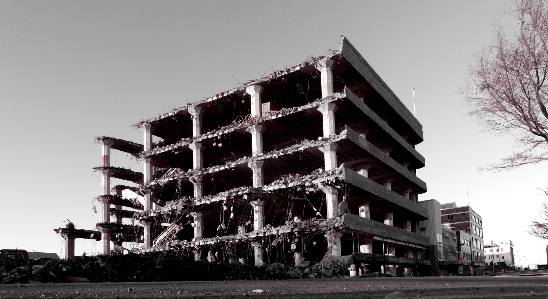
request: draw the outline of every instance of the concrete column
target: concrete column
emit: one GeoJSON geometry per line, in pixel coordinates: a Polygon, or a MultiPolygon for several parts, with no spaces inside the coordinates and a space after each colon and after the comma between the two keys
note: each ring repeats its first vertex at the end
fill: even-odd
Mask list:
{"type": "Polygon", "coordinates": [[[254,249],[254,254],[255,266],[260,267],[264,265],[263,252],[263,248],[262,244],[253,242],[252,245],[254,249]]]}
{"type": "MultiPolygon", "coordinates": [[[[144,137],[144,151],[146,152],[152,150],[152,143],[151,124],[147,123],[143,125],[144,137]]],[[[152,179],[152,171],[151,158],[144,158],[143,175],[143,185],[148,185],[152,179]]],[[[144,228],[144,248],[149,248],[153,245],[152,232],[152,224],[146,221],[142,223],[144,228]]],[[[144,188],[144,211],[148,211],[152,209],[151,190],[150,188],[144,188]]]]}
{"type": "Polygon", "coordinates": [[[391,190],[392,190],[392,183],[394,179],[392,178],[386,178],[384,183],[383,186],[388,189],[391,190]]]}
{"type": "Polygon", "coordinates": [[[324,138],[328,138],[335,135],[335,117],[334,112],[336,111],[337,107],[335,103],[323,103],[317,108],[322,114],[323,122],[322,126],[323,130],[323,136],[324,138]]]}
{"type": "MultiPolygon", "coordinates": [[[[386,250],[386,255],[391,256],[395,256],[395,251],[396,245],[393,243],[387,242],[387,248],[386,246],[387,252],[386,250]]],[[[389,273],[396,274],[396,265],[386,265],[386,272],[389,273]]]]}
{"type": "Polygon", "coordinates": [[[388,212],[386,213],[385,214],[384,223],[385,225],[394,226],[393,213],[394,212],[388,212]]]}
{"type": "Polygon", "coordinates": [[[263,168],[264,162],[262,161],[253,161],[248,163],[248,167],[252,168],[253,174],[253,187],[257,188],[260,187],[264,186],[264,172],[263,168]]]}
{"type": "Polygon", "coordinates": [[[257,156],[263,154],[263,142],[262,133],[264,130],[264,126],[262,125],[254,125],[248,130],[251,132],[252,138],[252,154],[253,156],[257,156]]]}
{"type": "MultiPolygon", "coordinates": [[[[116,223],[121,224],[122,222],[122,215],[118,214],[116,216],[116,223]]],[[[116,194],[120,197],[122,197],[122,190],[120,189],[116,189],[116,194]]],[[[122,206],[120,205],[115,205],[115,209],[118,211],[120,211],[122,210],[122,206]]]]}
{"type": "Polygon", "coordinates": [[[246,93],[248,93],[251,97],[251,116],[254,117],[260,117],[261,115],[261,93],[263,89],[263,87],[259,85],[254,85],[246,88],[246,93]]]}
{"type": "Polygon", "coordinates": [[[325,234],[326,239],[327,237],[328,245],[328,252],[331,252],[331,256],[341,256],[341,232],[332,231],[325,234]]]}
{"type": "Polygon", "coordinates": [[[330,187],[324,187],[322,189],[326,195],[327,218],[334,218],[339,216],[338,208],[339,206],[338,194],[338,190],[334,188],[330,187]]]}
{"type": "Polygon", "coordinates": [[[316,67],[320,71],[321,75],[321,82],[322,98],[332,95],[334,91],[333,84],[333,74],[332,70],[334,65],[334,61],[330,59],[326,59],[319,62],[316,67]]]}
{"type": "Polygon", "coordinates": [[[144,137],[144,151],[148,151],[152,150],[152,139],[151,128],[151,124],[146,123],[146,124],[143,125],[144,137]]]}
{"type": "Polygon", "coordinates": [[[101,170],[102,177],[101,180],[101,195],[110,195],[110,171],[108,170],[101,170]]]}
{"type": "Polygon", "coordinates": [[[359,249],[361,253],[373,253],[373,240],[374,240],[372,236],[369,236],[364,239],[364,243],[360,245],[359,249]]]}
{"type": "Polygon", "coordinates": [[[194,241],[198,241],[202,239],[203,239],[203,233],[204,229],[203,224],[203,217],[202,212],[191,212],[191,215],[194,219],[194,241]]]}
{"type": "Polygon", "coordinates": [[[368,178],[368,170],[371,168],[372,164],[370,163],[359,163],[355,165],[354,166],[353,168],[361,175],[367,178],[368,178]]]}
{"type": "Polygon", "coordinates": [[[198,142],[193,143],[188,146],[193,150],[193,169],[202,169],[203,167],[203,147],[202,143],[198,142]]]}
{"type": "Polygon", "coordinates": [[[63,254],[64,253],[63,259],[69,259],[73,257],[74,257],[75,247],[75,237],[70,234],[66,234],[68,235],[63,235],[64,250],[63,254]]]}
{"type": "Polygon", "coordinates": [[[410,194],[412,190],[413,189],[405,189],[403,193],[403,197],[409,200],[410,198],[410,194]]]}
{"type": "Polygon", "coordinates": [[[103,255],[107,255],[110,254],[110,240],[111,242],[110,234],[110,230],[111,229],[102,227],[98,229],[101,233],[101,239],[102,253],[103,255]]]}
{"type": "Polygon", "coordinates": [[[367,219],[371,219],[370,210],[370,203],[368,202],[364,202],[366,203],[362,203],[359,208],[359,216],[367,219]]]}
{"type": "Polygon", "coordinates": [[[144,246],[145,248],[149,248],[151,247],[153,242],[152,235],[152,226],[151,222],[143,221],[142,224],[144,228],[144,246]]]}
{"type": "Polygon", "coordinates": [[[197,137],[201,135],[202,133],[202,108],[197,106],[192,106],[188,108],[188,110],[192,117],[193,133],[193,137],[197,137]]]}
{"type": "Polygon", "coordinates": [[[254,230],[258,230],[264,228],[264,201],[260,201],[256,200],[258,201],[252,201],[251,204],[253,206],[254,218],[254,230]]]}
{"type": "Polygon", "coordinates": [[[201,250],[197,249],[193,251],[194,255],[194,260],[196,261],[200,261],[201,259],[201,250]]]}
{"type": "Polygon", "coordinates": [[[405,220],[404,225],[404,229],[407,231],[411,232],[412,228],[412,225],[411,220],[405,220]]]}
{"type": "Polygon", "coordinates": [[[111,140],[104,140],[104,139],[99,142],[102,144],[102,166],[110,166],[110,150],[111,146],[115,143],[111,140]]]}
{"type": "Polygon", "coordinates": [[[412,247],[408,247],[406,251],[406,257],[409,258],[414,258],[413,249],[412,247]]]}
{"type": "Polygon", "coordinates": [[[107,196],[103,196],[99,197],[99,199],[100,203],[101,201],[102,207],[101,212],[102,210],[101,216],[102,222],[110,222],[110,198],[107,196]]]}
{"type": "Polygon", "coordinates": [[[191,177],[190,180],[193,184],[194,188],[194,197],[197,198],[203,197],[203,185],[202,176],[193,176],[195,177],[191,177]]]}
{"type": "Polygon", "coordinates": [[[336,143],[330,143],[320,147],[318,148],[323,152],[324,156],[324,166],[326,171],[336,170],[337,166],[337,155],[336,150],[338,146],[336,143]]]}

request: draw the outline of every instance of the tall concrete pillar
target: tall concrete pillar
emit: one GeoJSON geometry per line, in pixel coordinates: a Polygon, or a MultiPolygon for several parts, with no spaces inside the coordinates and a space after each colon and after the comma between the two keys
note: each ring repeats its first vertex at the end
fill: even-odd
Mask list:
{"type": "Polygon", "coordinates": [[[334,218],[339,216],[338,208],[339,206],[338,194],[338,190],[335,188],[329,187],[325,187],[321,189],[323,190],[323,191],[326,195],[327,218],[334,218]]]}
{"type": "Polygon", "coordinates": [[[254,258],[255,266],[259,267],[264,266],[265,263],[264,262],[263,245],[259,243],[253,241],[252,246],[254,250],[254,258]]]}
{"type": "Polygon", "coordinates": [[[203,178],[200,174],[200,176],[195,176],[190,178],[190,180],[193,184],[194,188],[194,197],[197,198],[203,197],[203,178]]]}
{"type": "Polygon", "coordinates": [[[142,221],[141,224],[143,225],[144,229],[144,246],[145,248],[149,248],[151,247],[153,243],[152,234],[152,225],[150,221],[142,221]]]}
{"type": "Polygon", "coordinates": [[[403,193],[403,197],[409,200],[410,198],[410,194],[412,190],[413,189],[405,189],[403,193]]]}
{"type": "Polygon", "coordinates": [[[263,154],[263,140],[262,133],[264,130],[264,126],[262,125],[255,125],[249,128],[249,130],[252,136],[252,154],[253,156],[257,156],[263,154]]]}
{"type": "Polygon", "coordinates": [[[318,148],[323,152],[324,156],[324,167],[326,171],[336,170],[337,166],[337,155],[336,150],[338,146],[336,143],[330,143],[320,147],[318,148]]]}
{"type": "Polygon", "coordinates": [[[386,212],[385,215],[384,219],[384,223],[385,225],[394,226],[393,212],[386,212]]]}
{"type": "Polygon", "coordinates": [[[110,228],[103,227],[99,227],[98,229],[101,233],[101,243],[102,253],[103,255],[107,255],[110,254],[111,249],[110,244],[111,240],[110,235],[110,228]]]}
{"type": "Polygon", "coordinates": [[[369,202],[365,202],[361,204],[359,208],[359,216],[367,219],[371,219],[370,208],[370,204],[369,202]]]}
{"type": "Polygon", "coordinates": [[[264,171],[263,169],[264,161],[253,161],[248,163],[248,167],[252,168],[253,174],[253,187],[257,188],[260,187],[264,186],[264,171]]]}
{"type": "MultiPolygon", "coordinates": [[[[104,168],[101,172],[101,197],[98,198],[101,202],[101,222],[110,223],[110,170],[104,168]]],[[[111,140],[101,140],[102,164],[103,167],[110,167],[110,147],[115,143],[111,140]]],[[[110,231],[105,228],[101,228],[101,253],[105,255],[110,254],[110,231]]]]}
{"type": "MultiPolygon", "coordinates": [[[[386,248],[386,252],[385,254],[389,256],[395,256],[396,246],[396,244],[388,242],[387,241],[386,248]]],[[[386,268],[386,272],[389,273],[396,274],[396,265],[387,265],[386,268]]]]}
{"type": "Polygon", "coordinates": [[[191,215],[194,219],[194,240],[197,241],[203,239],[203,233],[204,229],[203,222],[203,217],[202,212],[191,212],[191,215]]]}
{"type": "Polygon", "coordinates": [[[253,206],[254,218],[254,230],[258,230],[264,228],[265,223],[264,222],[264,201],[260,201],[259,200],[255,201],[251,201],[251,205],[253,206]]]}
{"type": "Polygon", "coordinates": [[[198,169],[202,169],[203,167],[203,146],[201,142],[195,142],[189,145],[190,149],[192,149],[193,153],[193,169],[197,170],[198,169]]]}
{"type": "Polygon", "coordinates": [[[411,232],[412,230],[412,224],[411,220],[405,220],[404,225],[404,229],[407,231],[411,232]]]}
{"type": "Polygon", "coordinates": [[[263,89],[263,87],[259,85],[253,85],[246,88],[246,93],[248,93],[251,97],[251,116],[254,117],[260,117],[261,115],[261,93],[263,89]]]}
{"type": "MultiPolygon", "coordinates": [[[[144,142],[143,143],[145,152],[152,150],[152,141],[151,124],[145,123],[143,127],[144,142]]],[[[152,179],[152,167],[150,158],[144,158],[143,161],[144,162],[143,169],[143,185],[146,186],[149,184],[152,179]]],[[[151,222],[144,221],[142,224],[144,228],[144,247],[147,248],[151,247],[153,242],[152,233],[152,226],[151,222]]],[[[146,187],[144,189],[144,211],[148,211],[152,209],[151,189],[146,187]]]]}
{"type": "Polygon", "coordinates": [[[202,108],[197,106],[193,106],[188,108],[188,110],[192,117],[193,133],[193,137],[197,137],[201,135],[202,133],[202,108]]]}
{"type": "Polygon", "coordinates": [[[371,163],[367,163],[363,162],[365,163],[359,163],[353,166],[354,169],[361,175],[367,178],[368,178],[369,169],[370,169],[372,165],[371,163]]]}
{"type": "Polygon", "coordinates": [[[335,63],[333,60],[329,59],[324,59],[318,63],[316,67],[320,71],[321,75],[321,82],[322,98],[332,95],[334,91],[333,84],[333,73],[332,71],[335,63]]]}
{"type": "Polygon", "coordinates": [[[388,189],[391,190],[392,190],[392,183],[394,179],[392,178],[386,178],[384,183],[383,186],[388,189]]]}
{"type": "MultiPolygon", "coordinates": [[[[116,214],[116,223],[121,224],[122,224],[122,218],[123,218],[121,214],[116,214]]],[[[120,197],[122,197],[122,190],[118,188],[116,190],[116,194],[120,197]]],[[[120,205],[115,205],[115,209],[118,211],[120,211],[122,210],[122,206],[120,205]]]]}
{"type": "Polygon", "coordinates": [[[322,122],[323,136],[324,138],[328,138],[335,135],[335,116],[334,112],[336,111],[337,107],[335,103],[323,103],[316,109],[322,113],[322,117],[323,121],[322,122]]]}
{"type": "Polygon", "coordinates": [[[64,248],[63,253],[63,259],[69,259],[73,257],[74,257],[75,249],[75,238],[72,234],[62,235],[64,248]]]}
{"type": "Polygon", "coordinates": [[[328,244],[328,253],[330,252],[332,257],[333,256],[341,256],[341,232],[333,231],[331,231],[325,234],[328,244]]]}

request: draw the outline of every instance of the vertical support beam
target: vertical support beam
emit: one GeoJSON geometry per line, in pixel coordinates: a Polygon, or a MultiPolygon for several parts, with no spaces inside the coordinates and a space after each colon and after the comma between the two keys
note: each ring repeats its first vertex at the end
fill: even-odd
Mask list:
{"type": "Polygon", "coordinates": [[[264,186],[264,171],[263,169],[264,161],[253,161],[248,163],[248,167],[252,169],[253,173],[253,187],[258,188],[264,186]]]}
{"type": "Polygon", "coordinates": [[[203,217],[202,212],[191,212],[191,215],[194,219],[194,241],[198,241],[202,239],[203,239],[203,233],[204,229],[203,222],[203,217]]]}
{"type": "Polygon", "coordinates": [[[370,204],[369,202],[365,202],[361,204],[359,208],[359,216],[367,219],[371,219],[370,210],[370,204]]]}
{"type": "Polygon", "coordinates": [[[391,211],[392,212],[387,212],[385,213],[384,222],[385,225],[394,226],[393,212],[391,211]]]}
{"type": "Polygon", "coordinates": [[[334,64],[334,60],[328,59],[324,59],[317,64],[316,68],[320,71],[321,75],[321,82],[322,98],[332,95],[334,91],[333,84],[333,72],[332,72],[334,64]]]}
{"type": "Polygon", "coordinates": [[[263,87],[260,85],[253,85],[246,88],[246,93],[248,93],[251,97],[251,117],[260,117],[261,115],[261,92],[263,91],[263,87]]]}
{"type": "Polygon", "coordinates": [[[251,201],[251,205],[253,206],[254,218],[254,230],[258,230],[264,228],[264,201],[260,201],[259,200],[255,201],[251,201]]]}
{"type": "Polygon", "coordinates": [[[255,266],[259,267],[264,266],[263,249],[263,245],[259,243],[255,242],[253,242],[252,245],[254,249],[254,258],[255,266]]]}
{"type": "Polygon", "coordinates": [[[199,176],[190,177],[190,181],[193,183],[194,187],[194,197],[197,198],[203,197],[203,180],[202,182],[203,177],[201,175],[197,175],[199,176]]]}
{"type": "Polygon", "coordinates": [[[70,234],[68,234],[62,236],[64,245],[64,254],[63,259],[69,259],[73,257],[74,257],[75,247],[75,237],[70,234]]]}
{"type": "Polygon", "coordinates": [[[99,227],[98,229],[101,233],[101,244],[102,254],[105,255],[109,255],[110,253],[110,244],[111,240],[110,235],[110,228],[103,227],[99,227]]]}
{"type": "Polygon", "coordinates": [[[319,147],[320,151],[322,151],[324,155],[324,167],[326,171],[336,170],[337,166],[337,155],[336,150],[338,146],[336,143],[330,143],[323,146],[319,147]]]}
{"type": "Polygon", "coordinates": [[[143,221],[142,224],[144,228],[144,246],[145,248],[149,248],[151,247],[153,242],[152,237],[152,225],[150,221],[143,221]]]}
{"type": "Polygon", "coordinates": [[[412,190],[413,189],[405,189],[402,195],[403,195],[403,197],[409,200],[410,200],[410,194],[412,190]]]}
{"type": "Polygon", "coordinates": [[[411,220],[405,220],[404,225],[404,230],[411,232],[412,230],[412,224],[411,220]]]}
{"type": "Polygon", "coordinates": [[[368,178],[368,172],[372,165],[371,163],[359,163],[353,166],[353,168],[361,175],[367,178],[368,178]]]}
{"type": "Polygon", "coordinates": [[[151,128],[151,124],[147,123],[146,122],[143,126],[144,140],[144,148],[143,148],[145,152],[148,151],[152,150],[152,139],[151,128]]]}
{"type": "Polygon", "coordinates": [[[338,191],[336,188],[328,187],[323,187],[322,190],[326,195],[326,200],[327,218],[334,218],[339,216],[339,209],[338,211],[339,204],[338,195],[338,191]]]}
{"type": "Polygon", "coordinates": [[[330,102],[332,103],[325,103],[321,104],[317,109],[322,113],[323,124],[322,122],[323,134],[323,138],[328,138],[335,135],[335,117],[334,113],[337,109],[337,107],[336,103],[330,102]]]}
{"type": "MultiPolygon", "coordinates": [[[[121,224],[122,224],[122,215],[118,214],[116,216],[116,223],[121,224]]],[[[117,188],[116,190],[116,194],[120,197],[122,197],[122,190],[117,188]]],[[[118,211],[120,211],[122,210],[122,206],[120,205],[115,205],[115,209],[118,211]]]]}
{"type": "Polygon", "coordinates": [[[341,232],[335,231],[330,231],[325,234],[328,244],[328,252],[330,251],[331,252],[331,256],[335,256],[336,257],[341,256],[341,232]]]}
{"type": "Polygon", "coordinates": [[[202,108],[197,106],[192,106],[188,108],[188,110],[192,117],[193,135],[193,137],[197,137],[201,135],[202,133],[202,108]]]}
{"type": "Polygon", "coordinates": [[[262,133],[264,130],[264,125],[254,125],[248,129],[252,136],[252,155],[255,156],[262,155],[263,153],[263,142],[262,133]]]}
{"type": "Polygon", "coordinates": [[[384,183],[383,186],[388,189],[391,190],[392,190],[392,182],[395,180],[392,178],[386,178],[384,183]]]}
{"type": "MultiPolygon", "coordinates": [[[[386,250],[387,248],[387,250],[385,254],[389,256],[395,256],[396,246],[396,244],[389,242],[387,242],[386,250]]],[[[396,274],[396,265],[386,265],[386,272],[389,273],[396,274]]]]}
{"type": "Polygon", "coordinates": [[[202,169],[203,167],[203,146],[201,142],[195,142],[189,145],[189,146],[193,151],[193,169],[197,170],[198,169],[202,169]]]}

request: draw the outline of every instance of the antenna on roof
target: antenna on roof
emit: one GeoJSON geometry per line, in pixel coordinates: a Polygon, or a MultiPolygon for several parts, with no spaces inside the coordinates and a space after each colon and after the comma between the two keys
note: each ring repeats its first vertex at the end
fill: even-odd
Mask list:
{"type": "Polygon", "coordinates": [[[412,88],[413,98],[413,115],[416,116],[416,112],[415,101],[415,90],[416,89],[412,88]]]}

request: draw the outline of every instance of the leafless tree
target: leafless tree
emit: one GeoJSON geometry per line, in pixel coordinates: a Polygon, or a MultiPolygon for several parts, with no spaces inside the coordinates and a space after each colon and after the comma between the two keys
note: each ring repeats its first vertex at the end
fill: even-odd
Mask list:
{"type": "Polygon", "coordinates": [[[546,82],[548,73],[548,3],[540,0],[517,0],[514,13],[519,22],[513,36],[507,36],[502,26],[497,29],[495,42],[477,57],[477,62],[470,68],[470,79],[465,90],[466,99],[471,105],[472,109],[470,113],[491,130],[496,132],[514,135],[517,147],[511,155],[503,159],[499,163],[489,166],[490,170],[510,169],[527,164],[536,163],[548,160],[548,112],[546,107],[548,103],[548,82],[546,82]]]}
{"type": "MultiPolygon", "coordinates": [[[[498,163],[490,166],[490,170],[512,169],[527,164],[535,164],[548,160],[548,82],[546,82],[548,73],[548,3],[541,0],[517,0],[514,12],[519,22],[513,36],[507,36],[502,26],[497,29],[495,42],[478,56],[476,64],[471,67],[470,81],[465,91],[466,97],[472,108],[470,114],[476,117],[492,131],[507,134],[511,134],[515,137],[516,147],[512,154],[498,163]]],[[[529,232],[532,235],[542,239],[548,239],[548,201],[542,204],[541,221],[532,221],[529,232]]],[[[548,195],[548,190],[542,190],[548,195]]]]}

